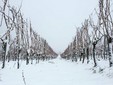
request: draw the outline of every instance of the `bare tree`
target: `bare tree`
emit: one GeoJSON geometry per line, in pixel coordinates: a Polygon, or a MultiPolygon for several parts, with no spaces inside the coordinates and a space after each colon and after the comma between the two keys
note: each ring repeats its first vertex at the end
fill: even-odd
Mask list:
{"type": "Polygon", "coordinates": [[[101,23],[100,25],[103,26],[104,34],[107,40],[107,45],[109,57],[109,65],[110,67],[113,66],[113,62],[112,59],[113,55],[112,50],[112,32],[111,34],[113,27],[113,23],[111,15],[110,6],[110,0],[99,0],[99,19],[101,23]]]}

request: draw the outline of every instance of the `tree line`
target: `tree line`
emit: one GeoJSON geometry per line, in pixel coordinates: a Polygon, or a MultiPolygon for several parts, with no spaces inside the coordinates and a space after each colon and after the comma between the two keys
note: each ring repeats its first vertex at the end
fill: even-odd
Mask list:
{"type": "Polygon", "coordinates": [[[99,0],[98,5],[98,9],[95,9],[95,13],[96,17],[94,19],[92,15],[89,16],[89,18],[85,20],[81,27],[77,27],[76,34],[73,41],[71,43],[65,50],[61,55],[61,57],[67,59],[71,59],[71,60],[76,62],[79,61],[77,60],[82,61],[83,64],[86,59],[87,63],[89,63],[90,59],[93,59],[94,63],[94,67],[98,66],[97,65],[97,59],[100,60],[100,59],[109,60],[109,67],[112,67],[113,65],[113,18],[112,14],[113,14],[112,2],[111,0],[99,0]]]}
{"type": "Polygon", "coordinates": [[[30,59],[31,61],[32,64],[34,59],[35,59],[38,64],[39,60],[47,60],[55,58],[57,55],[49,45],[45,39],[41,37],[40,36],[38,33],[33,30],[31,22],[27,22],[29,21],[26,19],[25,20],[21,11],[21,6],[18,8],[9,4],[9,0],[0,0],[0,7],[0,29],[4,31],[0,34],[0,62],[2,62],[2,68],[6,67],[5,66],[5,62],[8,61],[8,62],[14,60],[12,61],[17,61],[17,67],[19,70],[20,64],[20,60],[26,60],[26,64],[29,64],[30,59]]]}

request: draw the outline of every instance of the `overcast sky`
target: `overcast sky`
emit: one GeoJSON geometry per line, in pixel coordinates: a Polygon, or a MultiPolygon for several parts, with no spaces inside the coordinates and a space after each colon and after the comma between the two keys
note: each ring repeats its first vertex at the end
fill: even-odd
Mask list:
{"type": "MultiPolygon", "coordinates": [[[[23,14],[24,14],[24,18],[27,18],[31,20],[33,28],[36,32],[38,32],[41,37],[45,38],[51,47],[57,52],[63,52],[71,41],[72,41],[75,35],[76,31],[76,27],[80,27],[82,22],[89,17],[89,16],[94,10],[98,5],[98,0],[23,0],[22,7],[21,9],[23,14]]],[[[12,1],[16,6],[17,2],[19,5],[21,2],[21,0],[9,0],[12,1]]],[[[17,6],[19,6],[18,4],[17,6]]]]}

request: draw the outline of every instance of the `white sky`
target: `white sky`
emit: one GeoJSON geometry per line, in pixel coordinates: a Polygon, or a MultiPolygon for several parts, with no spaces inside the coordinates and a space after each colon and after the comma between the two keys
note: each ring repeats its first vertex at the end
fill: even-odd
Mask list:
{"type": "MultiPolygon", "coordinates": [[[[23,0],[22,9],[21,7],[22,12],[24,15],[24,17],[30,19],[32,23],[33,29],[38,32],[41,37],[45,38],[51,47],[57,52],[63,52],[71,41],[72,41],[75,35],[76,31],[76,27],[80,27],[82,22],[89,17],[89,16],[98,5],[98,0],[23,0]]],[[[10,2],[12,1],[14,4],[15,5],[19,6],[21,4],[21,0],[14,0],[10,0],[10,2]]]]}

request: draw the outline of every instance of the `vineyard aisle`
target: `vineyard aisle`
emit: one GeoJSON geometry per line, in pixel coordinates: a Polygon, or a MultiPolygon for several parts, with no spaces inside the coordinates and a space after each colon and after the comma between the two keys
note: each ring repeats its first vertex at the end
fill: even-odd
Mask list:
{"type": "Polygon", "coordinates": [[[73,63],[73,62],[66,60],[60,58],[60,55],[58,58],[44,62],[40,61],[40,63],[39,64],[35,64],[35,60],[34,63],[31,65],[26,66],[24,61],[21,62],[20,70],[19,68],[17,71],[16,67],[16,63],[15,62],[11,62],[6,64],[7,65],[4,69],[0,69],[0,85],[112,85],[113,83],[113,69],[108,69],[104,72],[96,73],[95,73],[91,70],[92,64],[91,64],[73,63]],[[109,73],[111,74],[107,73],[105,72],[111,72],[109,73]]]}

